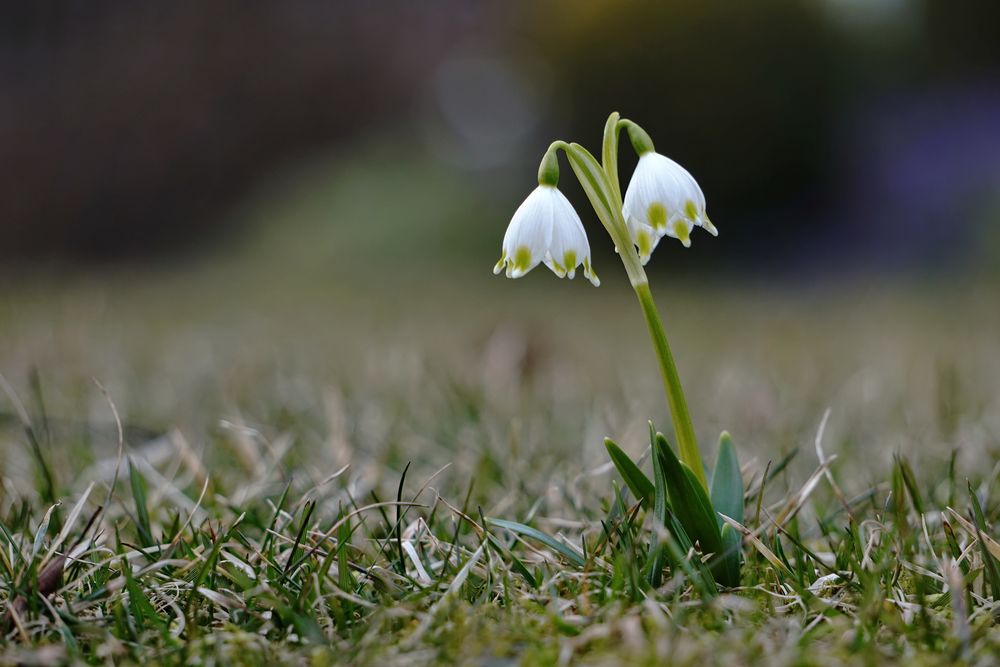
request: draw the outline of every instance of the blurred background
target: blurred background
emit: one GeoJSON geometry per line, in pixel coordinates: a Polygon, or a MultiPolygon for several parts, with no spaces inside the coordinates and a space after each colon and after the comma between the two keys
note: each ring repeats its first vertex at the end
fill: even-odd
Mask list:
{"type": "Polygon", "coordinates": [[[673,253],[669,261],[700,272],[725,268],[771,275],[850,268],[919,271],[987,264],[997,259],[1000,179],[1000,5],[972,0],[764,0],[755,3],[610,1],[506,3],[313,2],[249,3],[226,0],[161,3],[105,2],[19,3],[6,7],[0,27],[0,146],[1,256],[5,263],[57,262],[74,267],[169,260],[262,237],[336,261],[340,246],[375,263],[382,253],[447,263],[493,250],[510,212],[531,185],[536,162],[552,137],[575,139],[596,150],[606,114],[615,109],[645,125],[661,149],[695,173],[724,232],[717,243],[696,243],[692,253],[673,253]],[[292,220],[256,215],[247,202],[276,187],[299,188],[303,197],[323,197],[339,187],[356,194],[356,211],[328,209],[292,220]]]}
{"type": "MultiPolygon", "coordinates": [[[[1000,248],[1000,3],[983,0],[754,0],[464,2],[188,0],[144,3],[106,0],[6,3],[0,18],[0,370],[22,391],[40,377],[56,413],[108,416],[89,378],[100,377],[128,415],[155,430],[187,421],[200,425],[238,411],[271,426],[295,421],[261,397],[280,396],[284,408],[328,385],[360,406],[346,420],[369,409],[364,390],[386,366],[419,377],[490,376],[481,395],[498,402],[534,377],[548,378],[539,391],[590,410],[590,388],[621,381],[611,400],[627,403],[630,378],[651,390],[625,413],[641,435],[645,417],[662,409],[640,319],[613,252],[567,168],[562,185],[584,218],[604,287],[558,282],[542,267],[515,284],[490,275],[509,216],[531,188],[542,151],[555,138],[579,141],[597,152],[607,113],[616,110],[645,126],[661,151],[687,167],[701,183],[720,237],[696,236],[690,252],[665,240],[649,266],[669,311],[668,322],[694,402],[728,408],[694,409],[708,433],[723,425],[765,445],[794,442],[813,430],[824,407],[841,403],[842,439],[858,441],[875,396],[880,414],[917,428],[921,440],[954,443],[962,422],[956,396],[964,396],[972,420],[997,414],[995,376],[1000,248]],[[635,365],[623,372],[610,342],[626,342],[635,365]],[[809,403],[809,410],[779,428],[770,417],[809,403]]],[[[570,429],[568,439],[585,437],[599,457],[600,437],[625,416],[570,429]]],[[[623,147],[622,174],[627,178],[636,159],[623,147]]]]}

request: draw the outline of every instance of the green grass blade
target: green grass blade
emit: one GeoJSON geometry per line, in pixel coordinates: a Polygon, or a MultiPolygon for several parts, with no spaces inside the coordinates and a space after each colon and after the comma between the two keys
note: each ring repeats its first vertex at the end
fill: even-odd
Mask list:
{"type": "Polygon", "coordinates": [[[539,530],[521,523],[502,519],[488,518],[488,523],[505,529],[540,542],[560,554],[577,567],[583,568],[585,564],[584,559],[574,551],[554,538],[539,530]]]}
{"type": "Polygon", "coordinates": [[[901,456],[898,456],[896,461],[905,486],[910,496],[914,508],[919,515],[923,515],[925,504],[914,474],[908,460],[901,456]]]}
{"type": "Polygon", "coordinates": [[[970,482],[968,487],[973,509],[972,516],[976,530],[976,535],[981,551],[984,564],[985,576],[990,585],[994,599],[1000,599],[1000,563],[990,552],[983,538],[983,534],[988,534],[988,529],[980,502],[970,482]]]}
{"type": "Polygon", "coordinates": [[[343,522],[338,530],[337,541],[338,584],[341,589],[346,592],[350,592],[356,589],[357,584],[351,572],[348,558],[347,547],[350,541],[353,531],[350,520],[343,522]]]}
{"type": "Polygon", "coordinates": [[[135,507],[139,539],[143,547],[148,547],[154,544],[148,510],[145,480],[141,476],[133,460],[129,456],[129,471],[131,488],[135,507]]]}
{"type": "Polygon", "coordinates": [[[953,558],[958,562],[964,576],[968,576],[969,572],[969,566],[967,560],[961,559],[962,554],[962,550],[955,536],[954,530],[951,524],[946,519],[942,523],[943,529],[949,549],[953,558]]]}
{"type": "Polygon", "coordinates": [[[612,462],[631,492],[647,510],[651,500],[654,496],[654,485],[623,450],[611,439],[606,438],[604,443],[612,462]]]}

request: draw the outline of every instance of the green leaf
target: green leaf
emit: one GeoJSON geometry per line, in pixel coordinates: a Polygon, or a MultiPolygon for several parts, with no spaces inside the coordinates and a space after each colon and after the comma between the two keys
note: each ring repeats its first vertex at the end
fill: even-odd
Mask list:
{"type": "Polygon", "coordinates": [[[952,556],[959,565],[964,576],[968,576],[969,572],[969,566],[967,560],[961,558],[962,554],[962,550],[956,539],[953,528],[947,520],[942,521],[947,543],[952,556]]]}
{"type": "MultiPolygon", "coordinates": [[[[654,587],[658,586],[660,572],[663,566],[663,557],[669,559],[672,568],[682,570],[704,597],[714,597],[718,593],[713,575],[709,571],[706,565],[696,556],[690,561],[687,556],[693,546],[691,539],[670,508],[667,498],[669,493],[661,457],[653,455],[654,478],[656,481],[655,514],[660,523],[666,527],[667,531],[661,543],[655,530],[652,538],[651,549],[653,561],[650,566],[649,581],[654,587]]],[[[655,434],[651,424],[651,440],[655,434]]]]}
{"type": "Polygon", "coordinates": [[[655,437],[654,455],[660,457],[671,506],[680,523],[691,538],[699,542],[703,552],[715,554],[710,568],[717,582],[727,586],[737,586],[739,582],[738,570],[729,563],[730,559],[725,557],[725,551],[717,516],[703,487],[691,469],[679,461],[662,433],[657,433],[655,437]]]}
{"type": "Polygon", "coordinates": [[[994,599],[1000,598],[1000,563],[989,551],[982,534],[989,534],[983,511],[978,498],[970,482],[968,488],[972,500],[973,514],[977,540],[980,546],[984,563],[985,577],[990,584],[994,599]]]}
{"type": "Polygon", "coordinates": [[[903,456],[897,456],[897,464],[905,486],[910,496],[914,508],[919,515],[924,515],[924,502],[914,475],[913,471],[908,462],[903,456]]]}
{"type": "MultiPolygon", "coordinates": [[[[662,465],[658,457],[654,455],[653,462],[655,486],[654,491],[654,513],[657,520],[662,526],[669,528],[668,522],[667,491],[665,478],[662,465]]],[[[659,587],[665,559],[668,554],[665,545],[661,548],[658,531],[653,531],[650,548],[651,558],[651,566],[649,578],[650,583],[653,588],[659,587]]]]}
{"type": "Polygon", "coordinates": [[[146,485],[133,460],[129,456],[129,471],[131,487],[136,511],[138,533],[141,545],[146,548],[154,545],[147,505],[146,485]]]}
{"type": "Polygon", "coordinates": [[[669,496],[670,503],[680,522],[690,537],[699,542],[705,552],[717,553],[721,552],[721,534],[716,515],[704,490],[686,465],[680,462],[662,433],[656,433],[654,455],[659,456],[669,496]]]}
{"type": "Polygon", "coordinates": [[[612,462],[631,492],[646,510],[648,509],[650,502],[654,495],[654,485],[619,446],[609,438],[605,438],[604,443],[612,462]]]}
{"type": "MultiPolygon", "coordinates": [[[[740,523],[744,523],[744,486],[736,453],[729,433],[724,430],[720,436],[717,459],[711,482],[711,503],[716,511],[730,517],[740,523]]],[[[719,518],[720,528],[724,525],[719,518]]]]}
{"type": "Polygon", "coordinates": [[[736,582],[728,585],[739,585],[740,581],[740,565],[742,541],[742,535],[734,528],[731,525],[727,524],[721,528],[721,535],[723,547],[723,552],[720,565],[725,571],[725,580],[736,582]]]}
{"type": "Polygon", "coordinates": [[[502,519],[488,518],[487,520],[490,524],[495,525],[521,535],[531,538],[544,544],[551,549],[558,552],[574,565],[581,568],[585,566],[585,561],[581,556],[564,544],[561,543],[554,538],[535,528],[516,522],[502,519]]]}
{"type": "Polygon", "coordinates": [[[122,568],[126,578],[126,588],[128,592],[128,602],[133,617],[140,632],[144,630],[147,622],[162,632],[166,630],[167,625],[157,612],[141,588],[135,580],[131,570],[131,566],[125,561],[122,568]]]}
{"type": "Polygon", "coordinates": [[[492,545],[505,556],[510,558],[512,569],[526,581],[531,588],[538,589],[538,584],[535,578],[525,565],[508,549],[491,534],[487,533],[487,538],[492,545]]]}
{"type": "Polygon", "coordinates": [[[353,530],[351,526],[351,522],[348,520],[342,523],[338,530],[337,543],[338,575],[338,584],[341,590],[349,592],[354,591],[356,587],[356,582],[351,572],[348,558],[347,545],[349,544],[353,530]]]}

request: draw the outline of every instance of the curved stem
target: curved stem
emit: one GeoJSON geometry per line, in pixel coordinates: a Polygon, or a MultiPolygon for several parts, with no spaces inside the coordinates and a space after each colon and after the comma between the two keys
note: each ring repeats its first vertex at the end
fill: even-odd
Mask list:
{"type": "Polygon", "coordinates": [[[662,378],[673,422],[678,445],[680,460],[686,464],[707,489],[707,482],[691,418],[681,384],[679,375],[659,316],[648,283],[643,283],[633,287],[642,308],[658,359],[662,378]]]}

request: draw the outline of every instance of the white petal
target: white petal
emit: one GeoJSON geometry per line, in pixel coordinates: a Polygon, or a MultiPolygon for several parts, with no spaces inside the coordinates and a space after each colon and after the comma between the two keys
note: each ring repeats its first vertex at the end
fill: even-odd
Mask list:
{"type": "Polygon", "coordinates": [[[523,276],[545,259],[546,252],[551,241],[553,210],[551,193],[555,189],[547,186],[538,186],[525,200],[514,213],[503,240],[503,254],[501,260],[506,267],[507,277],[516,278],[523,276]]]}
{"type": "Polygon", "coordinates": [[[590,247],[582,222],[570,203],[557,189],[553,198],[553,208],[554,212],[551,242],[548,249],[548,258],[547,265],[560,277],[567,276],[572,279],[578,266],[590,257],[590,247]]]}
{"type": "Polygon", "coordinates": [[[566,197],[555,186],[539,185],[525,200],[514,214],[504,237],[501,257],[494,268],[494,274],[506,269],[506,277],[517,278],[527,273],[539,263],[543,262],[560,277],[574,277],[577,268],[582,264],[585,276],[596,286],[600,282],[590,263],[590,246],[585,231],[579,217],[566,197]]]}
{"type": "Polygon", "coordinates": [[[679,164],[659,153],[646,153],[641,157],[627,189],[623,205],[623,213],[629,225],[630,233],[645,263],[656,244],[650,244],[646,238],[652,229],[658,238],[665,235],[680,239],[686,247],[690,246],[690,232],[693,226],[703,226],[711,233],[718,234],[705,213],[705,201],[703,193],[692,175],[679,164]]]}

